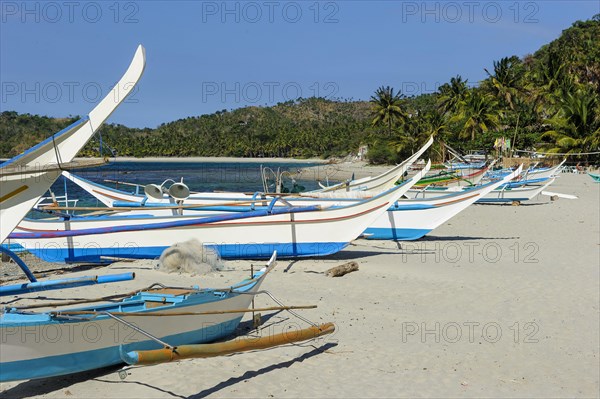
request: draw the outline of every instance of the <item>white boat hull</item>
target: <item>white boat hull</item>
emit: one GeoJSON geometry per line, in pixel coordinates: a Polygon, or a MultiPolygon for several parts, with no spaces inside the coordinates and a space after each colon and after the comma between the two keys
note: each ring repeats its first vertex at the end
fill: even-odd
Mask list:
{"type": "Polygon", "coordinates": [[[365,238],[372,239],[415,240],[424,236],[462,211],[475,202],[484,198],[495,189],[509,181],[520,172],[521,167],[517,171],[501,180],[482,186],[434,198],[419,200],[399,200],[372,224],[365,232],[365,238]]]}
{"type": "Polygon", "coordinates": [[[402,185],[372,199],[348,206],[319,210],[254,216],[246,212],[242,219],[202,221],[197,215],[165,216],[160,217],[145,215],[75,218],[68,220],[23,220],[11,236],[11,242],[19,244],[35,255],[47,261],[62,262],[101,261],[103,257],[144,258],[158,258],[163,250],[178,242],[195,239],[217,251],[225,259],[245,259],[268,258],[275,249],[281,257],[292,258],[310,256],[323,256],[338,252],[355,239],[389,207],[407,191],[402,185]]]}
{"type": "MultiPolygon", "coordinates": [[[[493,190],[483,197],[475,201],[478,203],[496,203],[517,201],[522,202],[530,200],[538,195],[554,182],[554,178],[550,178],[544,185],[536,186],[529,186],[513,188],[497,189],[493,190]]],[[[451,192],[451,190],[435,188],[429,188],[427,189],[417,190],[413,189],[407,191],[407,197],[417,199],[436,198],[445,195],[451,192]]],[[[458,190],[452,190],[455,192],[461,191],[460,187],[458,190]]]]}

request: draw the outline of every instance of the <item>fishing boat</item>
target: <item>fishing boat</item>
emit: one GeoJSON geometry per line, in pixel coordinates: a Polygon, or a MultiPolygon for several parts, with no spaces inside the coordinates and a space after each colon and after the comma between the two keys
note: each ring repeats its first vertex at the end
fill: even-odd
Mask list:
{"type": "MultiPolygon", "coordinates": [[[[187,215],[192,214],[200,216],[213,216],[226,211],[231,212],[250,212],[265,208],[273,198],[269,197],[264,198],[257,196],[249,200],[248,196],[236,193],[219,193],[219,198],[212,195],[203,197],[199,196],[190,197],[185,202],[185,207],[170,206],[163,206],[163,196],[157,196],[158,202],[142,202],[139,196],[126,196],[128,193],[118,193],[116,197],[125,198],[133,202],[111,202],[115,206],[109,209],[114,212],[133,213],[139,212],[150,214],[154,216],[165,216],[177,211],[187,215]]],[[[318,206],[323,208],[340,207],[358,204],[360,199],[339,197],[329,198],[286,197],[284,206],[292,205],[297,207],[306,206],[318,206]]],[[[383,213],[367,230],[364,235],[374,238],[383,239],[391,239],[398,234],[391,231],[392,227],[388,227],[389,232],[383,232],[382,224],[389,220],[397,219],[398,202],[387,209],[387,213],[393,212],[393,217],[383,213]],[[370,230],[372,226],[377,226],[376,233],[370,230]]],[[[98,195],[107,191],[106,187],[80,178],[76,175],[68,174],[68,177],[96,197],[106,200],[105,194],[98,195]]],[[[401,184],[404,193],[425,174],[429,171],[432,162],[428,162],[419,172],[401,184]]],[[[450,202],[462,202],[466,208],[470,199],[479,196],[470,194],[450,200],[450,202]]],[[[460,211],[456,205],[453,210],[447,210],[448,219],[460,211]]],[[[409,200],[403,200],[403,206],[408,206],[409,200]]],[[[429,212],[421,212],[422,217],[424,213],[429,214],[429,212]]],[[[486,190],[487,186],[481,190],[486,190]]],[[[57,209],[53,207],[49,209],[57,209]]]]}
{"type": "Polygon", "coordinates": [[[480,169],[484,167],[486,163],[485,161],[473,162],[454,162],[450,161],[450,162],[445,163],[446,167],[450,170],[455,170],[476,169],[480,169]]]}
{"type": "Polygon", "coordinates": [[[231,334],[238,324],[269,269],[255,275],[253,279],[222,290],[206,289],[179,289],[157,285],[134,293],[115,303],[73,308],[63,306],[57,310],[50,308],[42,312],[34,312],[34,308],[26,307],[9,309],[0,315],[0,328],[3,339],[0,355],[1,368],[0,381],[30,379],[62,375],[99,368],[121,363],[121,352],[156,349],[164,347],[159,341],[167,342],[171,346],[212,341],[231,334]],[[219,310],[223,314],[210,314],[193,317],[183,315],[162,317],[161,315],[181,313],[200,313],[219,310]],[[117,333],[134,324],[136,328],[128,331],[126,343],[122,343],[117,333]],[[43,339],[42,331],[51,331],[52,340],[43,339]],[[93,328],[93,339],[86,339],[89,335],[90,324],[93,328]],[[142,331],[147,332],[160,341],[148,337],[142,331]],[[229,313],[225,311],[239,309],[239,313],[229,313]]]}
{"type": "MultiPolygon", "coordinates": [[[[232,199],[250,201],[255,200],[258,193],[251,194],[239,193],[228,193],[192,192],[182,183],[175,183],[168,190],[162,185],[149,185],[145,186],[124,182],[116,182],[122,186],[134,187],[132,191],[111,188],[64,171],[63,176],[67,179],[78,185],[108,207],[112,207],[121,202],[141,203],[148,200],[149,194],[152,196],[151,201],[166,204],[175,203],[178,196],[173,194],[173,190],[185,190],[185,195],[178,198],[184,198],[187,204],[198,204],[221,203],[225,200],[232,199]],[[148,193],[149,188],[153,193],[148,193]]],[[[433,135],[427,142],[415,153],[401,164],[377,176],[343,182],[336,185],[308,192],[293,194],[313,198],[365,198],[374,196],[392,188],[408,169],[433,143],[433,135]]],[[[263,200],[267,196],[263,194],[263,200]]]]}
{"type": "MultiPolygon", "coordinates": [[[[561,171],[566,160],[566,158],[558,164],[552,167],[548,167],[538,168],[536,164],[523,171],[515,180],[520,181],[525,181],[536,180],[543,181],[549,178],[557,176],[561,171]]],[[[500,178],[512,172],[515,169],[509,168],[504,169],[487,172],[489,173],[485,177],[492,178],[500,178]]]]}
{"type": "Polygon", "coordinates": [[[509,185],[493,190],[484,197],[478,200],[477,203],[504,203],[508,202],[515,203],[520,203],[531,200],[543,192],[547,188],[554,183],[555,178],[550,178],[540,185],[535,185],[512,188],[509,185]]]}
{"type": "Polygon", "coordinates": [[[394,202],[407,192],[407,185],[400,185],[375,197],[344,207],[333,206],[326,208],[319,206],[274,206],[280,198],[274,198],[266,208],[245,212],[226,212],[210,216],[186,215],[157,216],[137,213],[129,215],[70,217],[46,219],[24,219],[9,237],[35,255],[45,260],[55,262],[102,262],[102,257],[137,258],[156,258],[167,248],[177,242],[195,239],[218,252],[223,259],[253,259],[268,258],[275,249],[282,258],[312,257],[329,255],[340,251],[356,238],[394,202]]]}
{"type": "MultiPolygon", "coordinates": [[[[2,339],[0,355],[0,382],[58,376],[120,364],[150,364],[190,358],[207,357],[258,349],[310,339],[333,332],[333,324],[313,325],[309,328],[289,334],[272,335],[262,339],[238,340],[216,344],[202,344],[220,339],[233,333],[253,300],[266,276],[276,263],[274,253],[266,268],[254,274],[251,278],[229,287],[216,289],[171,287],[157,284],[123,295],[115,302],[117,296],[86,300],[89,302],[111,302],[79,307],[69,307],[69,302],[18,306],[7,309],[0,313],[0,335],[2,339]],[[41,305],[45,310],[37,311],[41,305]]],[[[295,307],[278,306],[261,310],[290,310],[295,307]]]]}
{"type": "Polygon", "coordinates": [[[596,182],[600,182],[600,174],[595,174],[588,172],[588,175],[596,182]]]}
{"type": "Polygon", "coordinates": [[[487,172],[493,165],[495,163],[495,159],[490,165],[485,165],[477,170],[467,174],[463,174],[462,170],[443,171],[431,176],[427,176],[424,178],[417,184],[415,186],[420,187],[431,186],[431,185],[448,187],[453,186],[474,186],[480,183],[487,172]]]}
{"type": "MultiPolygon", "coordinates": [[[[130,192],[109,187],[89,180],[66,171],[62,173],[66,179],[74,183],[100,202],[115,211],[123,210],[128,207],[140,205],[140,209],[150,211],[154,207],[166,206],[175,204],[184,205],[181,209],[186,210],[194,210],[193,205],[202,205],[206,211],[206,206],[218,206],[221,210],[223,205],[239,206],[240,204],[251,205],[246,210],[253,210],[261,204],[266,207],[273,199],[281,195],[256,192],[251,194],[231,192],[191,192],[184,183],[174,183],[168,188],[154,184],[142,185],[125,182],[118,182],[122,187],[127,186],[136,188],[130,192]]],[[[378,195],[371,191],[334,191],[322,193],[318,195],[310,195],[306,193],[299,193],[290,195],[284,194],[285,201],[297,205],[313,205],[317,204],[328,206],[335,205],[339,206],[354,203],[358,200],[371,198],[378,195]]],[[[431,164],[429,162],[417,173],[399,184],[406,190],[418,183],[424,174],[428,172],[431,164]]],[[[165,209],[177,209],[176,205],[165,209]]],[[[284,202],[280,202],[275,205],[284,205],[284,202]]],[[[60,207],[55,209],[65,209],[69,207],[60,207]]],[[[69,209],[77,209],[76,206],[69,209]]]]}
{"type": "Polygon", "coordinates": [[[558,175],[567,159],[566,157],[558,164],[552,167],[540,168],[533,168],[523,172],[522,178],[525,180],[534,179],[542,179],[554,177],[558,175]]]}
{"type": "Polygon", "coordinates": [[[549,180],[551,178],[536,178],[534,179],[530,179],[522,180],[524,179],[519,180],[515,180],[508,182],[497,189],[512,188],[522,187],[529,186],[536,186],[542,184],[543,184],[549,180]]]}
{"type": "Polygon", "coordinates": [[[453,158],[443,164],[450,170],[480,169],[485,166],[487,157],[485,153],[481,151],[464,155],[446,143],[441,141],[443,147],[453,158]]]}
{"type": "MultiPolygon", "coordinates": [[[[86,117],[81,119],[21,154],[0,165],[0,242],[3,242],[14,228],[60,175],[63,170],[88,166],[96,166],[99,162],[72,162],[77,153],[134,88],[143,73],[145,65],[145,52],[143,46],[139,46],[126,72],[110,92],[86,117]]],[[[27,373],[35,372],[35,368],[21,363],[15,368],[13,362],[22,356],[29,357],[33,367],[37,358],[32,354],[29,341],[26,335],[10,336],[19,328],[19,321],[24,320],[15,315],[13,310],[4,308],[0,310],[0,381],[27,378],[27,373]],[[12,311],[13,315],[7,316],[12,311]]],[[[8,243],[0,246],[0,252],[12,258],[28,278],[30,282],[0,287],[0,295],[16,295],[53,289],[63,289],[87,285],[123,281],[133,279],[134,274],[112,275],[99,277],[89,276],[65,279],[38,281],[28,267],[12,250],[16,244],[8,243]]],[[[32,323],[27,324],[28,328],[38,328],[44,316],[30,313],[32,323]]]]}
{"type": "MultiPolygon", "coordinates": [[[[512,188],[507,184],[493,190],[483,197],[477,200],[476,203],[492,203],[515,202],[522,202],[530,200],[537,196],[554,182],[556,178],[549,178],[541,185],[535,185],[512,188]]],[[[437,187],[428,187],[418,190],[416,189],[408,190],[407,195],[410,198],[434,198],[454,192],[459,192],[465,189],[460,187],[453,188],[437,187]]]]}
{"type": "Polygon", "coordinates": [[[420,200],[402,199],[397,201],[365,231],[364,235],[366,239],[416,240],[421,238],[465,209],[475,202],[483,200],[491,192],[509,181],[521,172],[521,166],[516,171],[500,180],[462,190],[458,192],[452,192],[438,197],[420,200]]]}

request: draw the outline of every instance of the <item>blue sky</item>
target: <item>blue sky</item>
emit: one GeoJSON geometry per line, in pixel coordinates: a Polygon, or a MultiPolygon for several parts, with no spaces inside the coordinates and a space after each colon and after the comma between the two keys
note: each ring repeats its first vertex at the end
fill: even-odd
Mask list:
{"type": "Polygon", "coordinates": [[[124,71],[139,42],[146,47],[147,67],[137,92],[115,112],[109,121],[137,127],[150,127],[181,118],[250,105],[269,105],[286,100],[315,95],[332,98],[368,99],[379,85],[391,85],[408,95],[435,91],[438,86],[459,73],[473,84],[486,77],[483,68],[491,68],[493,60],[512,55],[523,56],[556,38],[577,19],[588,19],[600,12],[600,1],[274,1],[94,1],[2,1],[0,5],[0,76],[1,88],[0,109],[61,117],[86,114],[124,71]]]}

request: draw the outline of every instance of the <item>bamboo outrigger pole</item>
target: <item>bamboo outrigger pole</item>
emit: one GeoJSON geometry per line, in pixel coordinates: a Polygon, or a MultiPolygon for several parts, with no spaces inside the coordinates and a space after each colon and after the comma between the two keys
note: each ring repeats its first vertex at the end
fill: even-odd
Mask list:
{"type": "Polygon", "coordinates": [[[164,349],[141,351],[133,351],[125,353],[121,353],[122,360],[130,365],[146,365],[170,362],[193,358],[204,358],[215,357],[247,351],[265,349],[281,345],[308,340],[333,333],[335,331],[335,327],[333,323],[326,323],[319,326],[314,326],[301,330],[294,330],[270,336],[260,337],[251,337],[224,342],[208,344],[186,345],[179,346],[171,349],[165,348],[164,349]]]}

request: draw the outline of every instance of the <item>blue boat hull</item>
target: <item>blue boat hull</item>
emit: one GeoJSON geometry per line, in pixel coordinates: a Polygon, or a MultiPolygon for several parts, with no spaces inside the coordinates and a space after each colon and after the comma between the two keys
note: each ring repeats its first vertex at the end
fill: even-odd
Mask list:
{"type": "MultiPolygon", "coordinates": [[[[276,250],[279,258],[313,257],[330,255],[339,252],[349,244],[342,242],[314,242],[312,243],[267,243],[245,244],[210,244],[206,246],[217,251],[223,259],[267,259],[271,257],[272,253],[276,250]]],[[[147,247],[127,246],[107,248],[90,247],[86,248],[58,248],[49,246],[44,248],[32,248],[27,250],[37,257],[48,262],[64,262],[68,263],[85,262],[99,263],[106,262],[108,258],[112,257],[134,259],[157,259],[167,247],[162,246],[154,247],[147,247]]]]}
{"type": "Polygon", "coordinates": [[[432,231],[429,229],[418,229],[398,228],[394,229],[388,228],[369,228],[364,231],[365,238],[375,240],[389,240],[408,241],[417,240],[421,238],[427,234],[432,231]]]}
{"type": "MultiPolygon", "coordinates": [[[[4,363],[0,366],[0,382],[52,377],[97,369],[124,363],[119,354],[134,350],[144,350],[161,349],[160,345],[153,341],[145,341],[121,346],[113,346],[102,349],[34,359],[4,363]]],[[[195,343],[195,344],[211,342],[231,335],[237,327],[242,318],[240,318],[194,331],[169,336],[163,339],[173,346],[195,343]]]]}

